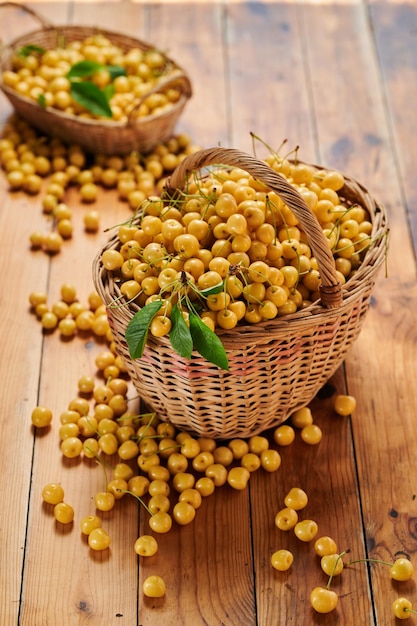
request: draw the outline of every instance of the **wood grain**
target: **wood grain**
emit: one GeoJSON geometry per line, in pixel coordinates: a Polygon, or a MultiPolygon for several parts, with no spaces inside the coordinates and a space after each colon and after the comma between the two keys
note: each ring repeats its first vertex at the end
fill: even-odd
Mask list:
{"type": "MultiPolygon", "coordinates": [[[[385,567],[375,563],[350,565],[331,585],[340,594],[338,609],[327,617],[313,613],[307,600],[312,586],[327,584],[311,544],[303,544],[275,527],[274,518],[288,489],[296,485],[306,489],[310,501],[302,516],[317,520],[320,534],[330,534],[353,560],[367,557],[391,560],[404,553],[415,562],[417,545],[415,472],[417,467],[416,316],[417,292],[415,250],[417,229],[415,159],[417,46],[415,36],[417,13],[414,3],[399,0],[306,2],[159,2],[120,0],[105,2],[33,2],[29,5],[53,23],[95,24],[154,42],[188,70],[195,91],[177,128],[205,147],[222,145],[253,152],[252,131],[275,149],[286,138],[288,151],[299,145],[302,159],[338,168],[363,182],[388,208],[391,228],[386,278],[381,271],[362,333],[343,366],[312,404],[314,419],[325,435],[319,446],[307,446],[298,435],[292,447],[280,449],[282,464],[277,473],[256,472],[244,493],[223,487],[204,501],[193,523],[159,537],[160,551],[151,559],[137,558],[132,546],[139,533],[148,532],[148,514],[128,495],[102,521],[113,539],[109,553],[92,553],[77,528],[81,516],[94,512],[92,497],[105,483],[104,473],[93,460],[63,461],[59,448],[59,415],[76,394],[79,376],[96,373],[95,357],[105,345],[84,336],[65,342],[57,334],[43,335],[28,305],[28,294],[35,289],[47,292],[50,303],[57,299],[63,282],[74,283],[83,302],[92,289],[91,261],[110,228],[132,214],[113,191],[101,191],[94,207],[101,211],[101,231],[95,235],[85,235],[82,220],[87,207],[72,188],[65,199],[73,210],[74,236],[54,258],[28,249],[29,233],[49,227],[48,217],[42,213],[41,197],[9,192],[4,175],[0,173],[1,303],[2,357],[0,361],[2,426],[0,537],[0,622],[2,626],[160,626],[269,626],[273,624],[359,626],[396,626],[390,605],[399,594],[417,603],[415,582],[392,583],[385,567]],[[50,506],[42,505],[40,493],[45,482],[61,481],[77,516],[71,528],[54,523],[50,506]],[[55,416],[49,432],[35,434],[30,425],[30,412],[37,403],[48,404],[55,416]],[[140,588],[145,576],[155,573],[162,575],[168,584],[165,598],[158,600],[145,599],[140,588]],[[357,397],[357,409],[351,419],[336,417],[332,408],[335,394],[347,391],[357,397]],[[294,564],[289,573],[275,572],[270,565],[270,554],[282,546],[294,551],[294,564]]],[[[0,9],[0,35],[6,42],[38,26],[23,10],[0,9]]],[[[5,124],[12,110],[0,95],[0,125],[5,124]]]]}
{"type": "MultiPolygon", "coordinates": [[[[316,99],[329,83],[330,76],[343,76],[327,100],[328,109],[340,111],[344,120],[355,115],[355,125],[348,125],[349,133],[339,145],[341,149],[339,166],[366,180],[373,191],[388,206],[391,229],[388,263],[388,279],[381,276],[374,293],[373,305],[360,338],[346,362],[348,389],[358,398],[359,408],[352,419],[366,541],[369,557],[390,560],[403,553],[410,555],[415,552],[414,525],[416,510],[410,480],[416,464],[414,442],[416,438],[415,421],[404,405],[415,404],[415,390],[406,383],[415,377],[416,362],[414,349],[416,324],[413,252],[407,234],[407,217],[402,204],[402,196],[394,157],[395,151],[386,121],[389,113],[384,106],[384,86],[374,53],[371,38],[363,38],[363,24],[359,23],[360,15],[351,14],[344,8],[330,6],[325,9],[329,15],[325,16],[312,10],[305,14],[309,29],[316,24],[333,24],[339,35],[337,39],[328,35],[321,41],[334,42],[334,49],[310,46],[311,64],[315,67],[326,52],[329,59],[340,59],[340,67],[325,66],[316,79],[316,99]],[[353,99],[364,104],[352,108],[353,99]],[[363,68],[364,72],[358,76],[357,67],[363,68]],[[383,472],[384,463],[389,469],[383,472]]],[[[386,573],[373,564],[371,568],[376,624],[386,624],[392,619],[391,604],[396,595],[411,593],[415,587],[393,585],[386,573]]],[[[336,134],[331,115],[317,114],[318,134],[322,143],[324,160],[337,159],[334,138],[336,134]]]]}

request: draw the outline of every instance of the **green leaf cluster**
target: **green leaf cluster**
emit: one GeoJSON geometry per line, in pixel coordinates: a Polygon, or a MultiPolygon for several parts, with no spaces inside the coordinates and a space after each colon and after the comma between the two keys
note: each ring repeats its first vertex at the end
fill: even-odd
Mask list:
{"type": "Polygon", "coordinates": [[[17,51],[17,56],[19,56],[23,58],[27,58],[29,55],[44,54],[46,50],[43,48],[37,45],[33,44],[29,44],[26,46],[24,46],[17,51]]]}
{"type": "MultiPolygon", "coordinates": [[[[189,309],[189,328],[186,323],[180,310],[176,304],[172,307],[171,318],[172,325],[169,337],[172,348],[182,357],[190,359],[194,350],[212,363],[225,370],[229,369],[226,351],[220,339],[201,319],[195,311],[189,309]]],[[[163,303],[162,299],[146,305],[136,313],[128,325],[125,335],[131,357],[135,359],[141,358],[144,350],[150,325],[154,317],[161,307],[163,303]]]]}
{"type": "Polygon", "coordinates": [[[67,74],[71,87],[70,92],[73,99],[88,110],[94,114],[102,117],[111,118],[112,113],[109,102],[114,92],[113,84],[103,89],[101,89],[90,80],[95,72],[105,69],[109,72],[112,81],[119,76],[126,75],[124,68],[117,66],[112,66],[104,65],[94,61],[85,60],[77,63],[72,66],[67,74]]]}

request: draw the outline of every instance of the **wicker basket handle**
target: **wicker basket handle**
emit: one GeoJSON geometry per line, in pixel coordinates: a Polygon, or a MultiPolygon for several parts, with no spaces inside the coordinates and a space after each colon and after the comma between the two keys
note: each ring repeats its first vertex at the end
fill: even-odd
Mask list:
{"type": "Polygon", "coordinates": [[[323,305],[329,308],[336,308],[342,301],[342,287],[337,277],[334,259],[327,240],[316,217],[302,197],[293,186],[288,183],[285,178],[274,170],[264,162],[236,149],[226,148],[212,148],[199,151],[188,156],[181,162],[167,180],[165,186],[165,197],[174,197],[177,190],[183,190],[187,180],[192,172],[209,165],[222,164],[241,168],[276,192],[291,211],[295,214],[306,233],[314,255],[317,259],[321,278],[320,294],[323,305]]]}
{"type": "Polygon", "coordinates": [[[151,89],[138,100],[130,112],[126,124],[127,126],[135,123],[137,119],[134,114],[149,95],[160,92],[172,85],[173,86],[178,83],[182,85],[182,93],[188,98],[190,98],[192,94],[192,88],[191,83],[188,77],[185,73],[181,72],[180,73],[172,75],[166,78],[151,89]]]}
{"type": "Polygon", "coordinates": [[[22,4],[10,1],[0,3],[0,8],[11,7],[21,10],[25,11],[33,17],[38,21],[39,21],[43,29],[47,29],[53,27],[52,23],[51,23],[32,9],[24,4],[22,4]]]}

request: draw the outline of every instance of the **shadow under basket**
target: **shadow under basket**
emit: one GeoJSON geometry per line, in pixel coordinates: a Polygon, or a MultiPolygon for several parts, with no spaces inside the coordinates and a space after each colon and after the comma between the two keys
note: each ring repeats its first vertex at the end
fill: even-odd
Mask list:
{"type": "MultiPolygon", "coordinates": [[[[296,313],[256,324],[239,325],[228,331],[216,330],[225,347],[229,363],[229,371],[222,370],[194,352],[190,360],[181,357],[173,350],[167,337],[156,338],[149,335],[142,359],[131,359],[125,339],[126,327],[139,307],[133,304],[115,305],[122,298],[117,280],[103,266],[101,258],[105,249],[119,249],[120,243],[117,233],[100,251],[93,264],[93,277],[96,288],[107,308],[108,318],[118,352],[123,357],[129,374],[140,396],[149,408],[162,420],[201,436],[219,439],[252,436],[282,423],[296,410],[308,404],[341,364],[360,331],[365,316],[369,308],[370,298],[378,270],[386,257],[388,227],[385,210],[360,183],[345,176],[345,186],[338,193],[348,206],[359,204],[368,212],[372,223],[371,242],[356,273],[342,286],[338,283],[333,256],[319,223],[298,192],[281,176],[265,163],[234,149],[213,148],[192,154],[180,164],[167,182],[168,196],[183,187],[190,173],[211,164],[223,164],[243,169],[275,191],[299,219],[319,266],[322,283],[321,299],[296,313]]],[[[327,168],[311,166],[321,170],[327,168]]]]}

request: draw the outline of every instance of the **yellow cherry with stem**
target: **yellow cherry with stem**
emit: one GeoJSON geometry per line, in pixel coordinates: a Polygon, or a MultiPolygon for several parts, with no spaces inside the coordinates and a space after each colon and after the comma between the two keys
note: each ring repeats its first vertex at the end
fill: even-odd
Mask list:
{"type": "Polygon", "coordinates": [[[362,559],[351,561],[345,565],[350,565],[361,562],[365,562],[376,563],[388,566],[391,578],[397,581],[406,581],[411,579],[413,575],[414,571],[414,567],[410,560],[405,557],[399,557],[393,563],[378,559],[362,559]]]}
{"type": "Polygon", "coordinates": [[[338,603],[338,597],[336,593],[327,587],[316,587],[311,591],[310,598],[310,602],[315,611],[319,613],[324,614],[329,613],[335,609],[338,603]]]}
{"type": "Polygon", "coordinates": [[[338,594],[330,589],[331,582],[338,566],[339,559],[340,561],[347,552],[342,552],[334,562],[326,587],[317,587],[312,590],[310,594],[310,601],[311,605],[316,612],[323,614],[329,613],[335,609],[338,603],[338,594]]]}
{"type": "Polygon", "coordinates": [[[399,597],[393,602],[392,607],[393,612],[395,617],[399,619],[408,619],[413,614],[417,614],[417,611],[413,609],[411,601],[404,597],[399,597]]]}

